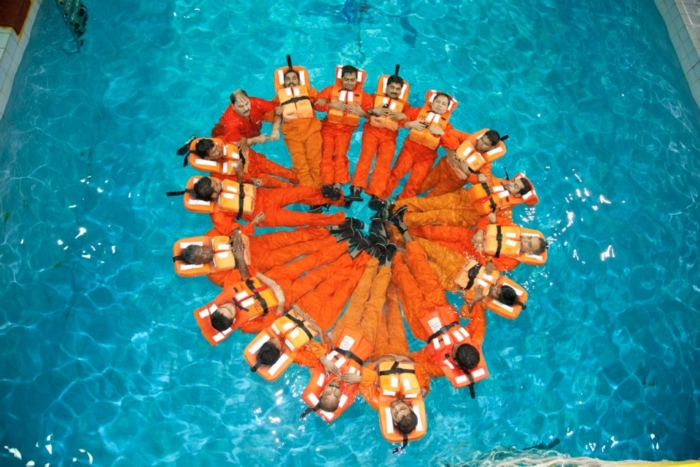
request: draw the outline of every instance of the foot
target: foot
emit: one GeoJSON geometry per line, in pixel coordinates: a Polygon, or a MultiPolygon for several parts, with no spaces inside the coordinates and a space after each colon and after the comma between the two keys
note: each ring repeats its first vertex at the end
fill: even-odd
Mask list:
{"type": "Polygon", "coordinates": [[[397,247],[394,243],[390,243],[386,245],[386,253],[384,258],[384,265],[390,266],[395,255],[397,251],[397,247]]]}
{"type": "Polygon", "coordinates": [[[358,187],[352,186],[350,188],[350,192],[346,197],[345,207],[347,208],[351,206],[353,202],[360,201],[362,201],[362,197],[361,195],[362,189],[358,187]]]}
{"type": "Polygon", "coordinates": [[[407,227],[403,219],[403,213],[405,210],[391,217],[390,222],[397,227],[397,228],[402,235],[406,232],[408,228],[407,227]]]}
{"type": "Polygon", "coordinates": [[[309,213],[320,213],[329,208],[331,206],[328,204],[323,204],[319,205],[314,205],[310,206],[309,213]]]}
{"type": "Polygon", "coordinates": [[[387,206],[387,202],[373,195],[368,204],[369,208],[375,211],[380,211],[387,206]]]}
{"type": "Polygon", "coordinates": [[[345,240],[349,240],[353,238],[356,234],[357,232],[351,227],[347,227],[343,229],[335,232],[331,232],[337,239],[338,242],[345,240]]]}
{"type": "Polygon", "coordinates": [[[404,214],[407,210],[409,206],[403,205],[405,206],[402,206],[397,209],[392,209],[390,218],[389,218],[391,222],[394,222],[394,219],[399,219],[402,223],[404,220],[404,214]]]}
{"type": "Polygon", "coordinates": [[[340,188],[333,187],[332,189],[331,187],[331,194],[330,199],[334,201],[337,201],[341,199],[341,192],[340,188]]]}
{"type": "Polygon", "coordinates": [[[387,236],[387,232],[385,227],[384,222],[380,217],[377,216],[372,218],[370,225],[369,231],[370,235],[376,235],[386,239],[387,236]]]}
{"type": "Polygon", "coordinates": [[[332,198],[333,192],[333,188],[332,186],[328,184],[324,184],[321,189],[322,196],[325,198],[330,199],[334,199],[332,198]]]}

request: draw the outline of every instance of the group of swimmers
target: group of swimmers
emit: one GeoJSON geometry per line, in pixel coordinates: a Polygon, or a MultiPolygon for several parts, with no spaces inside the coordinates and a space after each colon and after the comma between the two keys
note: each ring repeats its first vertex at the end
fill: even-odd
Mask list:
{"type": "Polygon", "coordinates": [[[319,92],[310,86],[308,71],[288,61],[274,73],[275,97],[269,101],[235,90],[230,103],[209,137],[195,138],[178,151],[185,163],[208,174],[191,177],[184,191],[169,193],[183,196],[187,210],[210,214],[214,227],[206,235],[179,240],[172,249],[176,272],[183,276],[205,275],[223,289],[212,301],[193,311],[197,322],[209,343],[217,346],[235,330],[255,334],[243,354],[252,371],[273,382],[293,363],[309,367],[312,372],[302,398],[308,406],[302,417],[313,411],[330,424],[352,404],[358,391],[379,414],[381,434],[389,441],[407,443],[422,437],[428,428],[424,404],[431,378],[447,377],[455,388],[467,387],[474,399],[474,384],[489,376],[482,349],[488,309],[505,318],[516,319],[529,297],[524,288],[503,274],[520,264],[541,265],[546,261],[547,244],[542,233],[513,224],[512,206],[537,204],[538,198],[530,180],[520,173],[509,180],[492,176],[491,163],[506,153],[505,138],[488,128],[469,135],[452,127],[449,121],[459,102],[444,92],[428,90],[421,108],[408,105],[410,85],[395,72],[380,77],[374,95],[362,91],[367,78],[364,71],[351,66],[336,66],[334,83],[319,92]],[[291,156],[291,169],[274,162],[252,148],[280,138],[280,131],[291,156]],[[374,211],[366,236],[362,220],[346,216],[342,209],[364,200],[363,193],[369,194],[369,208],[374,211]],[[353,133],[364,117],[361,151],[351,179],[347,154],[353,133]],[[406,336],[404,318],[412,334],[427,345],[411,353],[406,336]],[[462,293],[465,301],[459,312],[447,301],[446,292],[462,293]],[[254,236],[256,226],[297,228],[254,236]],[[394,164],[398,130],[409,130],[394,164]],[[409,174],[400,194],[391,198],[401,179],[409,174]],[[285,209],[292,204],[308,204],[308,211],[285,209]],[[263,121],[273,123],[269,136],[261,133],[263,121]],[[436,165],[438,147],[446,149],[436,165]],[[323,121],[317,118],[316,111],[327,113],[323,121]],[[349,192],[343,193],[343,185],[350,183],[349,192]]]}

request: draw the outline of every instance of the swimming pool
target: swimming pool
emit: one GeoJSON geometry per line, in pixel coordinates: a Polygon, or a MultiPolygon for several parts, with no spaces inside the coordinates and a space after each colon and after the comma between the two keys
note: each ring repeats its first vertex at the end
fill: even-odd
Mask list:
{"type": "MultiPolygon", "coordinates": [[[[50,2],[41,8],[0,128],[2,216],[0,317],[1,367],[0,444],[20,450],[23,462],[2,449],[3,465],[88,462],[88,452],[96,465],[216,465],[227,462],[249,465],[350,465],[381,464],[455,465],[492,457],[520,456],[525,448],[559,439],[556,452],[607,460],[699,458],[699,312],[697,260],[700,118],[662,21],[652,1],[595,1],[584,4],[552,0],[492,3],[476,0],[453,4],[426,2],[301,2],[296,4],[194,1],[150,2],[124,1],[90,4],[90,21],[82,54],[66,56],[60,49],[69,36],[50,2]],[[368,70],[370,90],[377,77],[399,63],[417,104],[430,86],[446,89],[461,101],[452,123],[468,132],[488,126],[510,135],[509,152],[493,173],[525,171],[536,184],[542,201],[534,208],[518,211],[522,224],[542,230],[552,242],[549,264],[539,269],[520,267],[513,276],[530,290],[528,309],[513,323],[490,315],[484,350],[492,377],[478,386],[475,401],[437,381],[428,400],[430,433],[398,457],[380,437],[375,412],[358,402],[330,427],[317,418],[298,421],[307,370],[294,369],[275,385],[251,376],[240,355],[248,339],[241,335],[214,349],[207,346],[190,312],[217,292],[206,279],[180,279],[171,272],[170,247],[176,238],[204,233],[210,221],[187,212],[163,193],[182,186],[192,172],[182,168],[173,151],[193,133],[208,134],[234,88],[244,87],[253,95],[271,97],[272,71],[283,63],[286,52],[309,69],[314,87],[328,85],[334,65],[350,61],[368,70]]],[[[282,143],[264,150],[266,155],[287,161],[282,143]]],[[[369,217],[357,204],[353,212],[369,217]]]]}

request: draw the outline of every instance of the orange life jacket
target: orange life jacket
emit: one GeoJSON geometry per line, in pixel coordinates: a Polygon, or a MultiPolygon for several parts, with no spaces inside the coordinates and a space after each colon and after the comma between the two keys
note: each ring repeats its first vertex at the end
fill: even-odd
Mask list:
{"type": "Polygon", "coordinates": [[[206,138],[198,138],[191,141],[189,147],[189,164],[197,170],[225,175],[234,175],[236,172],[236,164],[241,163],[242,159],[240,152],[235,144],[229,144],[218,138],[210,138],[218,147],[222,149],[223,156],[216,160],[210,160],[200,157],[196,152],[196,146],[199,141],[206,138]]]}
{"type": "Polygon", "coordinates": [[[379,364],[378,369],[380,391],[378,401],[378,412],[380,420],[380,428],[383,436],[390,442],[407,442],[422,438],[427,430],[427,420],[424,401],[421,395],[421,389],[415,374],[415,363],[400,363],[396,361],[384,361],[379,364]],[[391,404],[396,400],[401,400],[407,404],[415,414],[418,420],[416,428],[405,436],[396,429],[391,414],[391,404]]]}
{"type": "Polygon", "coordinates": [[[199,213],[214,213],[216,206],[216,201],[198,199],[194,193],[194,186],[203,176],[192,176],[187,183],[183,198],[184,207],[189,211],[199,213]]]}
{"type": "MultiPolygon", "coordinates": [[[[496,179],[496,183],[491,187],[486,183],[481,183],[470,188],[470,195],[475,199],[474,206],[477,212],[482,216],[500,210],[506,209],[519,204],[534,205],[538,203],[539,199],[533,187],[530,191],[521,196],[512,195],[502,183],[506,180],[496,179]]],[[[526,179],[523,173],[519,173],[514,178],[526,179]]]]}
{"type": "Polygon", "coordinates": [[[315,114],[309,96],[308,90],[310,85],[308,72],[305,67],[295,66],[291,67],[299,74],[299,86],[294,86],[287,88],[284,85],[284,76],[290,67],[286,66],[276,69],[274,75],[274,85],[276,93],[283,110],[282,117],[283,121],[287,122],[304,118],[314,118],[315,114]]]}
{"type": "MultiPolygon", "coordinates": [[[[387,81],[391,75],[382,75],[379,79],[374,102],[374,107],[384,107],[396,112],[402,112],[407,102],[410,91],[410,87],[409,83],[405,81],[400,92],[398,99],[392,99],[386,95],[387,81]]],[[[400,127],[397,121],[385,116],[370,116],[370,125],[379,128],[386,128],[395,131],[400,127]]]]}
{"type": "MultiPolygon", "coordinates": [[[[418,120],[424,122],[429,126],[438,126],[444,130],[447,126],[452,112],[457,108],[458,104],[457,100],[451,99],[446,112],[440,115],[432,112],[432,102],[439,92],[436,90],[431,90],[426,93],[425,102],[418,116],[418,120]]],[[[415,142],[434,150],[438,147],[441,137],[433,135],[428,128],[418,131],[412,129],[409,133],[409,139],[415,142]]]]}
{"type": "MultiPolygon", "coordinates": [[[[329,423],[341,415],[354,401],[357,391],[357,385],[345,383],[334,375],[326,375],[324,371],[312,370],[310,381],[302,395],[302,399],[309,405],[310,409],[314,411],[324,420],[329,423]],[[327,412],[320,409],[320,398],[325,386],[336,379],[340,382],[341,395],[338,407],[334,412],[327,412]]],[[[335,346],[325,357],[335,364],[341,373],[361,374],[361,369],[365,361],[371,356],[374,346],[366,339],[362,333],[352,328],[346,327],[340,331],[339,337],[335,342],[335,346]]]]}
{"type": "MultiPolygon", "coordinates": [[[[477,150],[475,145],[474,145],[468,140],[466,140],[457,148],[456,155],[458,159],[467,165],[472,172],[476,172],[487,163],[490,163],[506,154],[506,147],[503,141],[499,141],[495,147],[488,151],[483,153],[477,150]]],[[[489,129],[483,129],[473,134],[477,140],[482,138],[489,129]]]]}
{"type": "Polygon", "coordinates": [[[185,277],[191,277],[205,275],[235,268],[235,260],[229,242],[229,238],[225,236],[218,236],[212,237],[200,236],[181,239],[174,244],[172,252],[175,270],[178,275],[185,277]],[[212,262],[205,264],[186,264],[181,259],[182,251],[190,245],[209,246],[214,252],[214,256],[212,262]]]}
{"type": "Polygon", "coordinates": [[[195,310],[194,315],[203,335],[211,345],[217,345],[229,336],[231,332],[239,328],[246,323],[260,316],[264,316],[269,311],[277,306],[277,299],[273,292],[257,278],[253,277],[246,280],[225,288],[213,301],[195,310]],[[211,325],[211,315],[223,304],[234,304],[237,310],[235,318],[230,328],[224,331],[219,331],[211,325]]]}
{"type": "Polygon", "coordinates": [[[500,274],[499,271],[495,270],[489,275],[486,271],[486,267],[480,265],[478,261],[469,258],[465,263],[460,270],[454,280],[455,284],[461,289],[465,290],[469,290],[478,285],[483,287],[487,292],[491,285],[495,284],[500,274]]]}
{"type": "Polygon", "coordinates": [[[432,333],[427,342],[426,353],[440,368],[455,388],[470,386],[488,377],[489,375],[480,345],[472,341],[470,335],[459,323],[459,318],[452,307],[440,307],[422,319],[423,326],[428,332],[432,333]],[[470,344],[478,350],[480,357],[480,361],[477,367],[466,373],[458,367],[451,355],[454,345],[470,344]]]}
{"type": "Polygon", "coordinates": [[[513,319],[517,318],[522,310],[523,306],[527,301],[528,295],[527,291],[521,286],[512,280],[504,276],[498,278],[498,283],[503,286],[508,286],[514,289],[516,293],[517,300],[522,304],[506,305],[489,295],[484,298],[484,304],[487,308],[500,316],[509,319],[513,319]]]}
{"type": "Polygon", "coordinates": [[[542,233],[536,230],[523,228],[518,226],[507,226],[489,225],[486,230],[484,241],[484,254],[496,257],[504,256],[516,259],[522,263],[532,265],[541,265],[545,263],[547,259],[547,249],[540,255],[521,252],[521,236],[528,236],[538,237],[544,241],[544,237],[542,233]]]}
{"type": "Polygon", "coordinates": [[[222,190],[218,198],[218,206],[220,210],[237,213],[239,220],[244,214],[248,215],[252,214],[255,206],[255,201],[257,188],[251,184],[237,182],[225,179],[222,183],[222,190]]]}
{"type": "Polygon", "coordinates": [[[317,334],[301,316],[291,309],[283,316],[274,321],[272,325],[261,332],[250,342],[244,351],[244,358],[255,372],[268,381],[274,381],[291,365],[297,352],[317,334]],[[277,338],[282,344],[281,355],[277,362],[269,366],[262,366],[257,364],[257,355],[261,347],[273,337],[277,338]]]}
{"type": "MultiPolygon", "coordinates": [[[[342,71],[343,65],[336,66],[336,77],[331,96],[331,102],[354,103],[356,98],[361,100],[357,104],[361,106],[362,94],[362,90],[366,77],[366,72],[358,68],[357,77],[357,82],[355,87],[351,92],[345,89],[342,82],[342,71]]],[[[349,113],[334,109],[329,109],[327,116],[329,122],[357,127],[359,125],[360,115],[349,113]]]]}

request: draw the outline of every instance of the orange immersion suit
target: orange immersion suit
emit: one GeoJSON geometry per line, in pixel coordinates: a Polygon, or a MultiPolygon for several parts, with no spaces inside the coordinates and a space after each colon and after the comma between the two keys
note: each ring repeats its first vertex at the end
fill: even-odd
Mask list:
{"type": "MultiPolygon", "coordinates": [[[[345,221],[345,212],[329,214],[302,212],[284,209],[285,206],[297,203],[316,205],[327,203],[329,201],[321,195],[320,190],[309,187],[293,187],[269,189],[262,187],[257,187],[252,214],[244,214],[240,217],[246,221],[251,221],[259,212],[265,212],[266,220],[259,225],[265,227],[288,226],[292,227],[301,226],[316,226],[339,225],[345,221]]],[[[230,235],[231,231],[238,225],[236,213],[218,210],[211,214],[212,221],[217,230],[225,235],[230,235]]]]}
{"type": "MultiPolygon", "coordinates": [[[[322,123],[314,116],[310,118],[301,118],[287,122],[283,122],[280,129],[284,136],[284,141],[289,151],[292,162],[292,167],[297,176],[300,185],[308,187],[321,188],[322,184],[321,173],[322,147],[323,143],[321,133],[322,123]]],[[[312,103],[318,99],[318,93],[315,89],[308,87],[308,94],[312,103]]],[[[279,98],[275,97],[273,101],[277,106],[280,102],[279,98]]]]}
{"type": "MultiPolygon", "coordinates": [[[[466,178],[452,167],[448,160],[447,156],[443,156],[438,162],[430,171],[423,181],[418,192],[420,194],[429,192],[425,197],[431,197],[438,196],[455,191],[467,184],[475,184],[479,182],[476,173],[470,173],[466,178]]],[[[477,138],[470,134],[453,129],[452,136],[458,141],[457,146],[467,140],[476,148],[477,138]]],[[[492,175],[491,163],[487,163],[478,171],[490,179],[492,175]]]]}
{"type": "MultiPolygon", "coordinates": [[[[324,184],[345,183],[349,182],[349,162],[347,154],[352,140],[353,134],[357,127],[349,124],[334,123],[325,118],[322,122],[321,134],[323,141],[323,146],[321,164],[321,177],[324,184]]],[[[373,99],[367,94],[360,90],[360,98],[358,103],[363,110],[367,111],[372,107],[373,99]]],[[[318,99],[325,99],[331,103],[334,86],[329,86],[321,91],[318,95],[318,99]]],[[[324,107],[316,106],[317,110],[325,112],[329,110],[327,103],[324,107]]]]}
{"type": "MultiPolygon", "coordinates": [[[[404,141],[403,146],[392,169],[391,174],[381,195],[376,195],[382,198],[388,198],[405,175],[411,172],[402,192],[398,195],[397,199],[410,198],[416,196],[424,179],[429,172],[437,156],[436,149],[432,149],[411,140],[407,137],[404,141]]],[[[457,138],[453,135],[454,131],[452,127],[448,122],[440,141],[440,145],[455,150],[458,146],[457,138]]],[[[420,114],[421,108],[412,108],[403,112],[408,116],[408,121],[416,120],[420,114]]]]}
{"type": "Polygon", "coordinates": [[[410,227],[433,224],[469,227],[474,225],[481,217],[473,207],[473,201],[468,190],[460,189],[454,192],[431,198],[411,198],[398,200],[395,204],[396,208],[406,205],[408,208],[404,215],[404,223],[410,227]]]}
{"type": "Polygon", "coordinates": [[[249,117],[245,117],[237,114],[233,108],[233,104],[229,104],[219,121],[212,130],[211,137],[218,137],[227,142],[238,142],[242,137],[251,138],[259,136],[263,121],[266,113],[272,111],[276,108],[276,104],[256,97],[248,97],[251,107],[249,117]]]}

